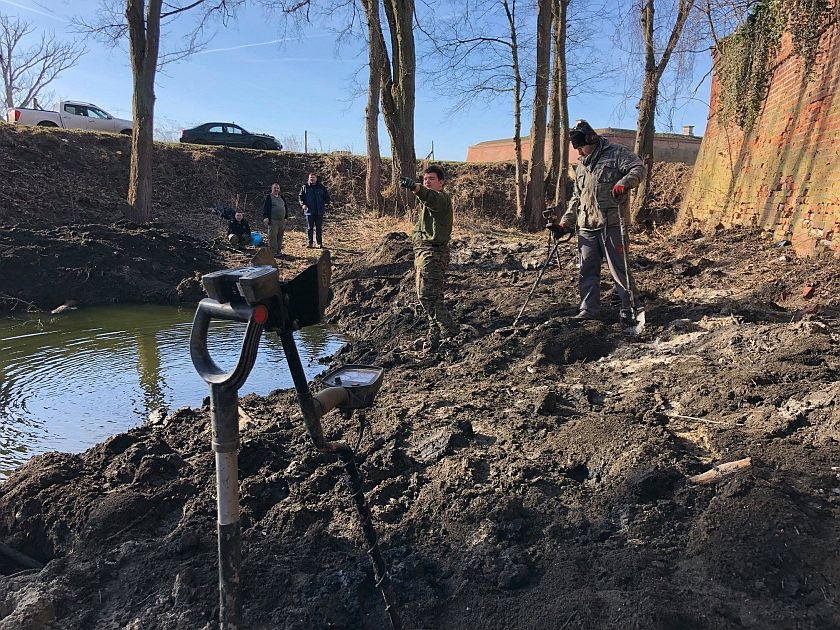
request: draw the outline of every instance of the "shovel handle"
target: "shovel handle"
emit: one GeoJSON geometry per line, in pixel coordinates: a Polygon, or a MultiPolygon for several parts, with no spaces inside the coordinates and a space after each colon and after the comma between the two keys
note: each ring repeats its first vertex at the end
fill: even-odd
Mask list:
{"type": "Polygon", "coordinates": [[[190,339],[190,353],[196,372],[210,385],[238,389],[244,382],[253,367],[262,330],[268,314],[265,306],[259,305],[253,307],[243,303],[220,303],[210,298],[205,298],[199,303],[194,319],[190,339]],[[226,372],[217,365],[211,356],[207,344],[208,333],[210,322],[214,319],[247,322],[247,327],[237,363],[232,371],[226,372]]]}

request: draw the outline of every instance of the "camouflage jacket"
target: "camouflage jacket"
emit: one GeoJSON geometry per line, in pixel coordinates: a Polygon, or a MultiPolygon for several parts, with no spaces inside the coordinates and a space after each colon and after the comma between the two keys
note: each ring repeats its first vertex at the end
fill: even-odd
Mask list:
{"type": "Polygon", "coordinates": [[[646,168],[640,159],[633,153],[621,145],[613,144],[602,137],[593,153],[581,159],[575,168],[574,191],[566,212],[561,219],[562,223],[569,226],[576,224],[578,228],[585,230],[595,230],[619,225],[619,212],[627,212],[628,198],[626,194],[617,199],[612,196],[612,189],[615,184],[621,184],[628,189],[637,187],[645,176],[646,168]]]}

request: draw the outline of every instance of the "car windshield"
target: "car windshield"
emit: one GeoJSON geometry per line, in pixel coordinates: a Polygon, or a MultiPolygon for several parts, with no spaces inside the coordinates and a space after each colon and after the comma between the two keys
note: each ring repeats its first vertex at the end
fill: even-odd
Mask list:
{"type": "Polygon", "coordinates": [[[89,107],[88,112],[89,116],[94,117],[105,119],[109,118],[109,114],[108,114],[102,110],[93,107],[89,107]]]}

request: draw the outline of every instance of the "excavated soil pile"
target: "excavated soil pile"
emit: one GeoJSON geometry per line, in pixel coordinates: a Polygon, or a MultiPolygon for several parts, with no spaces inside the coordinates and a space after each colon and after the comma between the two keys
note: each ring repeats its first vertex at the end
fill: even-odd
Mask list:
{"type": "MultiPolygon", "coordinates": [[[[827,628],[840,626],[837,603],[840,568],[834,550],[840,531],[840,384],[840,306],[837,259],[801,260],[752,232],[726,231],[671,236],[656,230],[635,234],[634,263],[646,304],[646,328],[639,338],[623,334],[615,306],[606,306],[603,321],[576,322],[575,245],[563,245],[530,298],[517,328],[511,326],[548,255],[546,238],[499,229],[460,229],[453,243],[447,302],[462,326],[459,336],[429,355],[414,349],[425,328],[413,293],[412,252],[406,234],[388,228],[362,245],[359,222],[345,215],[334,237],[333,295],[327,318],[352,337],[330,367],[357,362],[384,366],[387,375],[375,405],[364,414],[365,428],[356,452],[405,628],[827,628]],[[709,483],[692,477],[734,462],[709,483]]],[[[77,455],[51,453],[31,459],[0,486],[0,542],[45,567],[26,568],[27,559],[0,552],[0,628],[214,628],[218,614],[215,481],[208,406],[195,402],[77,455]]],[[[293,391],[278,391],[267,397],[244,396],[239,461],[243,547],[242,588],[245,628],[383,628],[388,624],[341,467],[332,456],[318,455],[306,435],[293,391]]],[[[358,418],[324,417],[327,437],[356,445],[358,418]]]]}

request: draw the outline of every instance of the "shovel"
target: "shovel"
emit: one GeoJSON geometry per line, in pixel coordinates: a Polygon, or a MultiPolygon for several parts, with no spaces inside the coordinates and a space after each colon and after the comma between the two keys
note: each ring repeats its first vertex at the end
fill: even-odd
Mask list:
{"type": "MultiPolygon", "coordinates": [[[[628,256],[627,251],[629,240],[623,215],[623,209],[624,201],[613,195],[619,202],[619,221],[622,244],[623,261],[625,268],[625,280],[626,284],[625,288],[629,295],[631,311],[631,324],[624,329],[625,334],[635,337],[641,335],[644,330],[645,324],[645,312],[643,308],[637,308],[635,295],[631,288],[628,256]]],[[[626,198],[626,194],[620,196],[626,198]]]]}

